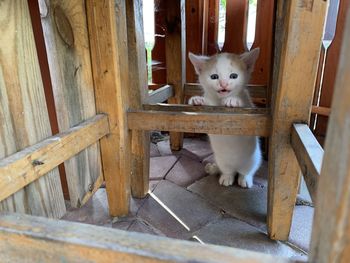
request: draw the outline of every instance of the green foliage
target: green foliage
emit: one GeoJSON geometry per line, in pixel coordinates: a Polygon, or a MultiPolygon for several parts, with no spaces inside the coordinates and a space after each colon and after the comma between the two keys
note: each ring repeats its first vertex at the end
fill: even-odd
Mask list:
{"type": "Polygon", "coordinates": [[[145,46],[147,53],[146,51],[147,57],[147,63],[148,79],[148,83],[152,83],[152,50],[154,43],[146,42],[145,41],[145,46]]]}

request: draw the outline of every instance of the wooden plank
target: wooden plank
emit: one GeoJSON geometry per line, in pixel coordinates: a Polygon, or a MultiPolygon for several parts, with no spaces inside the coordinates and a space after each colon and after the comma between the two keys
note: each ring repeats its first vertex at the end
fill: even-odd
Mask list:
{"type": "MultiPolygon", "coordinates": [[[[247,87],[252,98],[267,98],[267,86],[265,85],[260,85],[249,84],[247,87]]],[[[203,94],[203,91],[201,85],[198,83],[185,83],[184,88],[184,95],[187,96],[199,96],[203,94]]]]}
{"type": "MultiPolygon", "coordinates": [[[[28,6],[26,0],[13,1],[7,0],[1,2],[0,15],[0,32],[1,36],[0,49],[0,159],[8,156],[51,135],[50,125],[38,60],[28,6]]],[[[0,210],[4,210],[58,218],[66,212],[58,170],[56,169],[0,203],[0,210]]]]}
{"type": "Polygon", "coordinates": [[[77,154],[106,135],[109,131],[107,115],[98,115],[64,132],[46,139],[5,158],[0,160],[0,200],[3,200],[44,175],[56,167],[61,163],[77,154]]]}
{"type": "Polygon", "coordinates": [[[333,98],[332,109],[332,113],[330,117],[325,146],[325,152],[317,194],[317,199],[313,226],[310,261],[323,263],[328,262],[350,262],[350,150],[350,91],[349,87],[350,79],[349,73],[350,69],[350,54],[349,50],[350,40],[350,16],[348,11],[347,20],[344,29],[344,35],[341,52],[341,56],[335,83],[335,92],[333,98]]]}
{"type": "Polygon", "coordinates": [[[185,104],[167,104],[159,103],[155,105],[143,105],[143,109],[145,110],[152,111],[163,111],[186,112],[194,112],[217,113],[230,113],[251,114],[269,114],[269,109],[263,108],[240,108],[242,107],[233,108],[222,106],[193,106],[185,104]]]}
{"type": "Polygon", "coordinates": [[[314,113],[315,113],[322,116],[326,116],[328,117],[330,115],[331,109],[327,107],[316,106],[312,106],[312,108],[311,112],[314,113]]]}
{"type": "Polygon", "coordinates": [[[166,101],[171,97],[174,95],[173,87],[169,85],[166,85],[156,90],[149,94],[149,102],[150,104],[161,103],[166,101]]]}
{"type": "Polygon", "coordinates": [[[319,179],[324,151],[313,134],[308,125],[304,124],[293,124],[292,128],[291,139],[291,143],[295,154],[302,172],[309,192],[313,202],[315,203],[316,197],[316,192],[317,186],[319,179]]]}
{"type": "MultiPolygon", "coordinates": [[[[51,77],[57,115],[59,128],[60,132],[64,131],[86,119],[96,115],[95,103],[88,35],[86,18],[85,5],[84,1],[56,0],[52,0],[48,1],[40,0],[41,13],[41,17],[51,77]]],[[[97,179],[102,173],[100,150],[98,144],[94,144],[74,157],[66,161],[65,164],[69,194],[70,198],[70,204],[74,207],[78,207],[82,205],[82,199],[89,191],[89,185],[94,184],[97,179]]]]}
{"type": "MultiPolygon", "coordinates": [[[[183,93],[183,88],[186,76],[186,49],[185,30],[186,26],[185,19],[185,0],[176,0],[172,1],[167,1],[166,16],[166,34],[165,41],[166,61],[168,61],[167,66],[167,84],[172,85],[174,89],[174,97],[169,99],[169,103],[183,103],[184,96],[183,93]]],[[[172,150],[179,150],[182,148],[183,138],[183,133],[176,133],[170,132],[170,145],[172,150]]]]}
{"type": "MultiPolygon", "coordinates": [[[[129,106],[134,109],[141,109],[143,104],[148,103],[148,92],[147,69],[145,51],[145,44],[143,32],[143,15],[142,0],[135,0],[133,1],[126,1],[127,28],[128,46],[129,72],[129,83],[128,87],[129,97],[129,106]]],[[[142,198],[148,193],[149,187],[150,139],[149,132],[143,131],[133,131],[132,134],[131,163],[131,171],[132,175],[131,180],[131,188],[133,197],[142,198]]]]}
{"type": "Polygon", "coordinates": [[[270,238],[280,240],[287,240],[289,232],[300,179],[299,166],[290,143],[291,127],[293,123],[307,123],[310,115],[313,91],[316,77],[317,65],[320,52],[321,41],[327,5],[326,1],[279,1],[277,7],[274,75],[272,101],[272,134],[270,142],[269,161],[268,219],[268,230],[270,238]]]}
{"type": "Polygon", "coordinates": [[[0,254],[9,262],[23,262],[23,257],[28,262],[74,262],[78,263],[89,262],[143,262],[147,263],[166,262],[224,262],[266,263],[270,262],[283,263],[291,263],[296,261],[285,258],[239,249],[212,245],[205,245],[188,241],[176,240],[152,235],[122,231],[120,230],[72,222],[50,220],[43,218],[12,214],[0,214],[0,254]]]}
{"type": "Polygon", "coordinates": [[[149,130],[172,131],[179,132],[179,131],[195,133],[224,134],[222,135],[244,135],[269,136],[270,132],[270,117],[268,114],[228,113],[223,113],[219,114],[211,112],[179,112],[157,111],[131,111],[127,113],[129,129],[135,130],[149,130]]]}
{"type": "Polygon", "coordinates": [[[125,1],[119,0],[110,0],[104,1],[92,0],[86,2],[88,24],[91,53],[97,111],[107,113],[109,118],[110,134],[100,141],[101,147],[103,170],[106,182],[106,188],[109,205],[109,211],[112,216],[126,215],[129,208],[131,167],[130,169],[131,141],[131,137],[126,124],[126,110],[128,107],[128,90],[124,87],[128,87],[128,61],[126,19],[125,1]]]}
{"type": "Polygon", "coordinates": [[[223,47],[221,52],[228,52],[237,54],[241,54],[247,50],[246,39],[247,22],[248,8],[248,1],[244,0],[232,0],[226,2],[226,16],[225,35],[225,39],[223,47]]]}
{"type": "Polygon", "coordinates": [[[219,13],[219,0],[211,0],[213,1],[209,1],[208,14],[208,24],[207,29],[208,27],[207,50],[207,54],[210,55],[216,54],[219,50],[218,43],[217,44],[218,34],[219,13]]]}

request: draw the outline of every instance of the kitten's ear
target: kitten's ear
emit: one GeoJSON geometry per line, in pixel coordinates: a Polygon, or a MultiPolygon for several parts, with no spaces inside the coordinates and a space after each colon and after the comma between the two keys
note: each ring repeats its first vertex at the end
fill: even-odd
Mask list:
{"type": "Polygon", "coordinates": [[[189,52],[189,58],[194,67],[197,74],[200,74],[202,71],[204,66],[208,59],[208,57],[195,55],[193,53],[189,52]]]}
{"type": "Polygon", "coordinates": [[[259,56],[260,52],[260,48],[256,48],[248,52],[246,52],[240,55],[241,60],[243,60],[247,66],[247,69],[249,73],[251,73],[253,72],[255,63],[259,56]]]}

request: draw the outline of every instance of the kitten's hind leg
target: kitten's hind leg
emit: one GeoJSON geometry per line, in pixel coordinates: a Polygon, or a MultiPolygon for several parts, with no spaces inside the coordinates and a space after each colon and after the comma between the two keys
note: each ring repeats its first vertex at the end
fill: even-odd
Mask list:
{"type": "Polygon", "coordinates": [[[205,172],[210,175],[216,175],[220,174],[220,170],[216,164],[217,163],[207,163],[205,167],[205,172]]]}
{"type": "Polygon", "coordinates": [[[239,173],[238,180],[238,185],[239,185],[243,188],[251,188],[253,185],[253,174],[244,175],[240,174],[239,173]]]}
{"type": "Polygon", "coordinates": [[[235,176],[233,173],[225,173],[221,174],[221,175],[219,179],[219,183],[220,185],[229,186],[233,184],[235,176]]]}

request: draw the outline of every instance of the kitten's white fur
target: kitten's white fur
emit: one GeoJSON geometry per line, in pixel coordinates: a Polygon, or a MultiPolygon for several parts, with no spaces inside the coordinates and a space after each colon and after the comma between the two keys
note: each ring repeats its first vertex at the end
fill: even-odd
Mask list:
{"type": "MultiPolygon", "coordinates": [[[[259,54],[259,47],[239,56],[234,54],[224,53],[219,54],[212,57],[196,56],[190,52],[189,57],[199,77],[199,81],[204,90],[204,96],[195,96],[189,99],[189,104],[196,105],[205,105],[235,107],[254,107],[249,94],[246,88],[256,60],[259,54]],[[229,78],[232,73],[238,74],[237,78],[229,78]],[[212,74],[218,74],[218,79],[211,79],[212,74]]],[[[254,136],[242,136],[220,135],[208,134],[214,154],[216,164],[208,164],[205,168],[206,172],[210,174],[215,174],[222,173],[218,182],[222,185],[228,186],[233,184],[236,173],[238,173],[238,183],[241,187],[248,188],[252,187],[254,174],[260,166],[262,160],[258,137],[254,136]]]]}

